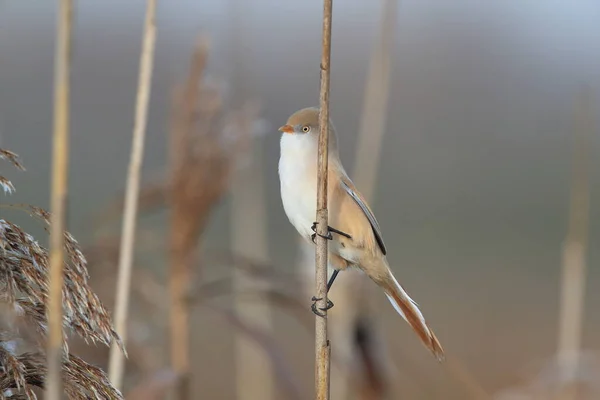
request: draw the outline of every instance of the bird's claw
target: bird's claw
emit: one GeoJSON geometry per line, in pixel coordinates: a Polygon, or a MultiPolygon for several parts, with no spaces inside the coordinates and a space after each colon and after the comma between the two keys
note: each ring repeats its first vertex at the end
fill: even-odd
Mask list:
{"type": "Polygon", "coordinates": [[[316,244],[315,240],[317,235],[324,238],[328,240],[332,240],[333,239],[332,232],[343,236],[347,238],[351,239],[351,235],[336,229],[329,226],[327,227],[328,229],[327,235],[323,235],[319,234],[316,230],[318,222],[313,222],[311,229],[314,233],[311,236],[311,240],[316,244]]]}
{"type": "Polygon", "coordinates": [[[334,303],[330,300],[328,299],[325,307],[317,307],[317,302],[323,299],[321,298],[316,298],[314,295],[311,300],[313,301],[313,303],[311,307],[312,312],[317,315],[325,318],[325,314],[317,310],[326,311],[330,309],[334,306],[334,303]]]}
{"type": "Polygon", "coordinates": [[[310,229],[314,232],[311,236],[311,240],[316,244],[315,240],[317,235],[324,238],[328,240],[333,240],[332,232],[334,231],[329,227],[328,226],[328,231],[326,235],[322,235],[318,233],[316,229],[318,223],[314,221],[310,229]]]}
{"type": "Polygon", "coordinates": [[[316,237],[317,235],[324,238],[328,240],[332,240],[333,238],[330,231],[327,235],[322,235],[316,233],[316,232],[311,235],[311,239],[314,245],[315,243],[316,245],[316,237]]]}

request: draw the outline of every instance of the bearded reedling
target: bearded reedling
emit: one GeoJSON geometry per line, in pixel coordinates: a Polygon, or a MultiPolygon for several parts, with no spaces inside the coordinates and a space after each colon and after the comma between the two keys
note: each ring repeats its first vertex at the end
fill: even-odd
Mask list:
{"type": "MultiPolygon", "coordinates": [[[[334,271],[327,285],[329,291],[340,270],[350,267],[358,267],[365,273],[381,288],[395,309],[410,325],[424,344],[440,362],[444,359],[444,350],[433,332],[428,326],[416,303],[412,300],[393,275],[386,258],[387,251],[384,243],[379,225],[367,203],[348,176],[339,157],[336,132],[330,119],[329,123],[328,194],[328,219],[330,226],[326,238],[330,240],[328,260],[334,271]]],[[[279,164],[279,173],[283,206],[288,218],[299,234],[307,240],[314,241],[316,233],[316,222],[313,222],[316,214],[317,182],[317,165],[319,126],[319,108],[305,108],[291,115],[284,126],[280,127],[279,131],[283,132],[280,143],[281,153],[279,164]]],[[[318,315],[322,315],[316,308],[317,299],[313,298],[312,311],[318,315]]],[[[328,302],[327,308],[331,308],[334,303],[328,302]]]]}

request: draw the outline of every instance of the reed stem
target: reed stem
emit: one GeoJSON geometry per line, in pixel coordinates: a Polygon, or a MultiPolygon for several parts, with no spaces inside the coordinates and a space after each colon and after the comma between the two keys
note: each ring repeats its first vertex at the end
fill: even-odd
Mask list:
{"type": "Polygon", "coordinates": [[[70,91],[70,69],[72,30],[72,0],[60,0],[58,14],[54,72],[54,115],[51,198],[50,259],[48,320],[49,334],[47,348],[47,364],[48,371],[44,397],[48,400],[60,400],[63,396],[62,382],[63,334],[63,313],[62,302],[64,251],[64,237],[68,188],[69,149],[70,91]]]}
{"type": "MultiPolygon", "coordinates": [[[[589,154],[590,145],[589,140],[590,136],[594,131],[592,116],[592,102],[589,90],[584,90],[580,95],[576,108],[573,150],[572,182],[570,198],[569,225],[563,249],[563,256],[560,310],[557,353],[562,372],[563,383],[571,383],[576,376],[579,365],[579,356],[581,349],[581,340],[583,325],[584,301],[586,278],[586,256],[588,244],[588,236],[590,197],[589,176],[590,171],[589,154]]],[[[571,390],[566,390],[561,399],[574,399],[577,395],[571,390]]]]}
{"type": "MultiPolygon", "coordinates": [[[[150,97],[156,34],[155,18],[156,14],[156,0],[148,0],[147,4],[144,28],[143,44],[141,53],[134,125],[125,199],[119,258],[119,265],[116,292],[115,309],[115,325],[116,331],[125,343],[127,332],[127,322],[135,239],[136,221],[139,195],[140,175],[143,158],[145,135],[147,123],[148,107],[150,97]]],[[[109,377],[115,388],[121,390],[124,372],[125,356],[114,341],[111,346],[109,362],[109,377]]]]}
{"type": "MultiPolygon", "coordinates": [[[[320,67],[321,71],[320,88],[320,109],[319,120],[320,128],[318,148],[318,165],[317,210],[316,216],[317,226],[316,249],[315,296],[321,299],[317,304],[318,308],[325,309],[327,303],[327,279],[328,245],[325,236],[328,231],[328,217],[327,202],[329,111],[330,69],[331,41],[332,0],[324,0],[323,17],[322,51],[320,67]]],[[[315,334],[316,400],[329,400],[330,392],[330,346],[327,336],[327,311],[325,310],[323,317],[316,316],[315,334]]]]}

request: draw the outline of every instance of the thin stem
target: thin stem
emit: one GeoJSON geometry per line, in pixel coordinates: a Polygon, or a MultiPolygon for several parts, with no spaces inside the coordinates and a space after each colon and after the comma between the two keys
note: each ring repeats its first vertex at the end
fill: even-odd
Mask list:
{"type": "Polygon", "coordinates": [[[380,159],[383,137],[385,133],[389,94],[390,82],[391,63],[397,14],[398,0],[385,0],[383,3],[381,21],[381,29],[371,56],[365,90],[364,102],[361,117],[354,171],[352,176],[356,185],[361,188],[361,194],[371,202],[374,195],[377,172],[379,163],[375,161],[380,159]]]}
{"type": "MultiPolygon", "coordinates": [[[[571,194],[569,216],[569,226],[563,249],[563,257],[558,346],[557,352],[563,375],[564,381],[573,381],[578,368],[583,322],[584,300],[586,277],[586,257],[588,242],[589,208],[589,173],[590,169],[589,156],[589,137],[594,131],[592,116],[593,108],[589,89],[582,92],[577,105],[575,121],[572,178],[571,194]]],[[[576,393],[567,391],[562,398],[567,399],[575,398],[576,393]]]]}
{"type": "MultiPolygon", "coordinates": [[[[364,197],[373,203],[375,193],[380,156],[386,125],[389,95],[392,55],[397,19],[398,0],[383,0],[382,5],[379,32],[375,40],[370,59],[361,116],[355,162],[352,178],[364,197]]],[[[357,307],[357,303],[368,295],[368,290],[372,288],[366,275],[355,272],[353,279],[347,278],[339,283],[338,291],[343,290],[349,294],[345,295],[356,300],[344,305],[353,316],[352,329],[344,328],[339,334],[348,336],[339,339],[349,342],[353,340],[357,329],[367,330],[367,342],[351,347],[364,367],[359,369],[363,377],[354,373],[355,368],[347,368],[344,372],[344,376],[336,376],[344,393],[348,393],[358,387],[362,389],[361,399],[376,398],[383,398],[385,393],[391,393],[393,380],[388,379],[388,367],[392,362],[382,348],[383,343],[379,325],[375,323],[365,324],[363,320],[371,310],[364,307],[357,307]]],[[[337,339],[334,331],[332,336],[337,339]]]]}
{"type": "MultiPolygon", "coordinates": [[[[142,50],[140,60],[139,75],[132,143],[125,198],[125,202],[119,258],[119,268],[116,291],[115,314],[115,325],[116,331],[125,343],[128,313],[129,295],[133,262],[137,210],[139,194],[140,171],[143,159],[145,133],[147,124],[148,105],[150,97],[156,33],[155,17],[156,13],[156,0],[148,0],[146,12],[142,50]]],[[[122,385],[125,359],[118,345],[113,342],[110,350],[109,371],[109,377],[114,387],[120,390],[122,385]]]]}
{"type": "Polygon", "coordinates": [[[49,335],[47,346],[47,360],[48,366],[47,383],[45,391],[45,398],[49,400],[59,400],[63,397],[62,382],[62,354],[63,328],[62,324],[63,314],[62,304],[63,272],[64,255],[63,251],[68,184],[69,150],[69,120],[70,86],[69,88],[72,21],[72,0],[60,0],[57,27],[57,40],[55,56],[53,150],[51,201],[50,254],[50,279],[48,315],[49,335]]]}
{"type": "MultiPolygon", "coordinates": [[[[316,306],[325,310],[327,302],[327,239],[324,238],[327,233],[328,221],[327,198],[328,158],[329,114],[330,59],[331,53],[331,36],[332,0],[324,0],[323,19],[322,54],[321,58],[320,109],[319,121],[320,127],[318,155],[317,211],[316,218],[317,224],[316,268],[315,277],[316,297],[321,299],[316,306]]],[[[327,336],[327,310],[324,317],[316,316],[315,332],[316,400],[328,400],[330,395],[330,348],[327,336]]]]}

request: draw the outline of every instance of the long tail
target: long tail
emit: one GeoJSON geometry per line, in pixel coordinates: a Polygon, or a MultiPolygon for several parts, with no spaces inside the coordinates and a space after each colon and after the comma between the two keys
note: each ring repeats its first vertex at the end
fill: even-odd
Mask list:
{"type": "Polygon", "coordinates": [[[381,285],[384,289],[387,297],[397,312],[404,318],[417,334],[423,343],[434,355],[441,363],[445,358],[443,348],[432,330],[428,326],[423,315],[419,309],[417,303],[409,296],[388,269],[388,275],[381,285]]]}

